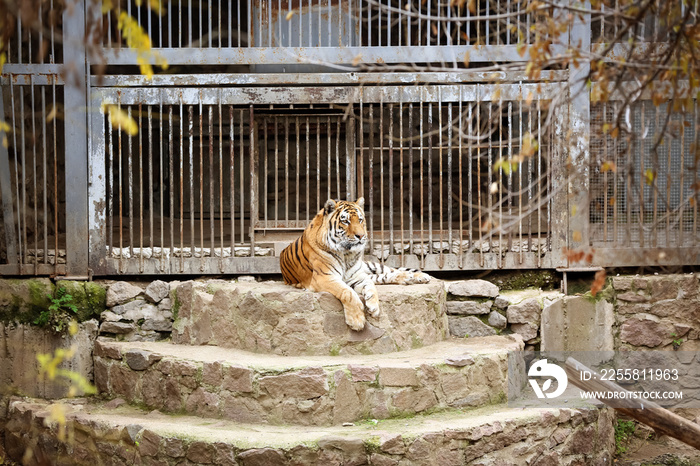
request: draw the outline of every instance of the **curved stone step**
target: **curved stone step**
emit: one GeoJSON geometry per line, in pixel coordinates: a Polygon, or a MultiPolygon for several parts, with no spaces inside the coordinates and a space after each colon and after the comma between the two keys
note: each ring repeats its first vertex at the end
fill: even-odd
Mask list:
{"type": "Polygon", "coordinates": [[[373,354],[407,350],[444,340],[449,333],[445,313],[445,290],[443,282],[433,279],[430,283],[410,286],[390,285],[378,286],[381,315],[377,319],[368,317],[368,324],[362,332],[351,331],[345,323],[341,302],[328,293],[316,293],[275,282],[255,283],[233,283],[228,281],[184,282],[177,287],[174,311],[177,315],[173,326],[172,341],[177,344],[210,345],[241,349],[254,352],[295,355],[373,354]]]}
{"type": "Polygon", "coordinates": [[[494,336],[474,339],[454,339],[418,349],[383,355],[339,356],[285,356],[256,354],[238,350],[207,346],[196,347],[158,342],[116,342],[98,338],[94,352],[94,379],[100,393],[109,398],[120,397],[148,408],[256,423],[312,425],[334,425],[365,419],[383,419],[457,407],[476,407],[505,401],[508,391],[508,353],[523,349],[522,339],[494,336]]]}
{"type": "Polygon", "coordinates": [[[155,412],[149,413],[125,406],[116,408],[100,403],[71,404],[65,406],[68,444],[57,439],[59,428],[46,426],[54,408],[46,402],[15,400],[10,403],[5,435],[7,455],[19,462],[31,447],[30,464],[80,465],[155,464],[167,466],[201,464],[256,466],[267,465],[455,465],[610,465],[614,449],[614,413],[608,408],[599,409],[590,405],[569,409],[511,409],[499,406],[468,411],[445,413],[343,427],[308,428],[246,425],[187,416],[170,416],[155,412]]]}

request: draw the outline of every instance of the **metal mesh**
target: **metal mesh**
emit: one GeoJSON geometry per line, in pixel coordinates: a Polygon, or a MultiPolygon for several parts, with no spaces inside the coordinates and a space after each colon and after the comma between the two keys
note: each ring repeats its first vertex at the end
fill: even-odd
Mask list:
{"type": "Polygon", "coordinates": [[[672,112],[667,124],[668,109],[666,104],[656,107],[648,100],[631,105],[629,111],[622,112],[622,125],[629,124],[632,130],[630,136],[611,137],[609,133],[615,124],[620,108],[615,103],[599,104],[592,107],[591,140],[591,222],[594,241],[612,242],[617,244],[658,247],[693,246],[697,240],[697,184],[697,165],[695,160],[697,125],[697,102],[692,112],[672,112]]]}

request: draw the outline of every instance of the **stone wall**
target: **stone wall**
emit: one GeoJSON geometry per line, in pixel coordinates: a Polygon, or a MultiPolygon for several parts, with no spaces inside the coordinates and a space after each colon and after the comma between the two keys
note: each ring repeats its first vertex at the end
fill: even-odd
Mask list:
{"type": "Polygon", "coordinates": [[[448,316],[450,333],[457,337],[476,337],[500,334],[519,334],[531,350],[542,341],[540,327],[542,310],[546,306],[562,297],[561,293],[554,291],[544,291],[537,289],[501,292],[496,284],[483,280],[463,280],[448,282],[447,287],[447,298],[446,309],[448,316]]]}
{"type": "Polygon", "coordinates": [[[616,316],[615,347],[622,349],[679,349],[687,351],[700,351],[700,275],[694,274],[675,275],[616,276],[611,280],[614,293],[616,316]]]}

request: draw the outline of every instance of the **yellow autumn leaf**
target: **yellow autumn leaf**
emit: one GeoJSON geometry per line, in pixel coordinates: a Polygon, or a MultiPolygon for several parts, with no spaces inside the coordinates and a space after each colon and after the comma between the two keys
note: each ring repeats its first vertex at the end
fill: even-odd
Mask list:
{"type": "Polygon", "coordinates": [[[517,161],[510,160],[502,158],[499,158],[494,164],[493,168],[494,172],[502,171],[504,174],[509,175],[512,173],[517,171],[518,165],[517,161]]]}
{"type": "Polygon", "coordinates": [[[4,52],[0,54],[0,74],[2,74],[2,72],[3,68],[7,61],[7,56],[5,52],[4,52]]]}
{"type": "Polygon", "coordinates": [[[581,242],[582,240],[582,235],[580,231],[577,230],[573,232],[572,237],[573,241],[576,242],[581,242]]]}
{"type": "Polygon", "coordinates": [[[286,20],[289,21],[290,21],[295,14],[296,14],[296,10],[292,9],[294,10],[290,10],[286,15],[286,20]]]}
{"type": "Polygon", "coordinates": [[[101,106],[102,112],[108,114],[113,128],[118,130],[120,129],[124,131],[130,136],[134,136],[138,134],[138,125],[134,119],[128,115],[128,113],[115,104],[103,102],[101,106]]]}
{"type": "Polygon", "coordinates": [[[649,169],[646,169],[644,173],[644,180],[647,185],[650,186],[653,184],[655,176],[653,170],[649,169]]]}
{"type": "Polygon", "coordinates": [[[616,172],[616,165],[614,162],[610,161],[606,161],[602,164],[601,168],[601,172],[605,172],[609,171],[616,172]]]}
{"type": "Polygon", "coordinates": [[[57,116],[58,111],[56,106],[52,106],[52,108],[46,118],[46,122],[49,123],[54,120],[57,116]]]}

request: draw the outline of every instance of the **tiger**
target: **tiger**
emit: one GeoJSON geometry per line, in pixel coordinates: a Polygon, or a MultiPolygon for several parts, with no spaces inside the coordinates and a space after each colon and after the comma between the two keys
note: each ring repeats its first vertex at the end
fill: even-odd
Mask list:
{"type": "Polygon", "coordinates": [[[414,269],[389,267],[379,263],[364,260],[364,250],[368,239],[364,211],[364,198],[361,197],[354,202],[329,199],[306,228],[300,237],[286,247],[280,254],[280,267],[286,284],[319,292],[323,291],[331,293],[343,303],[346,324],[354,331],[361,331],[366,325],[365,308],[371,317],[378,317],[380,313],[376,284],[400,284],[407,285],[430,282],[431,276],[414,269]]]}

